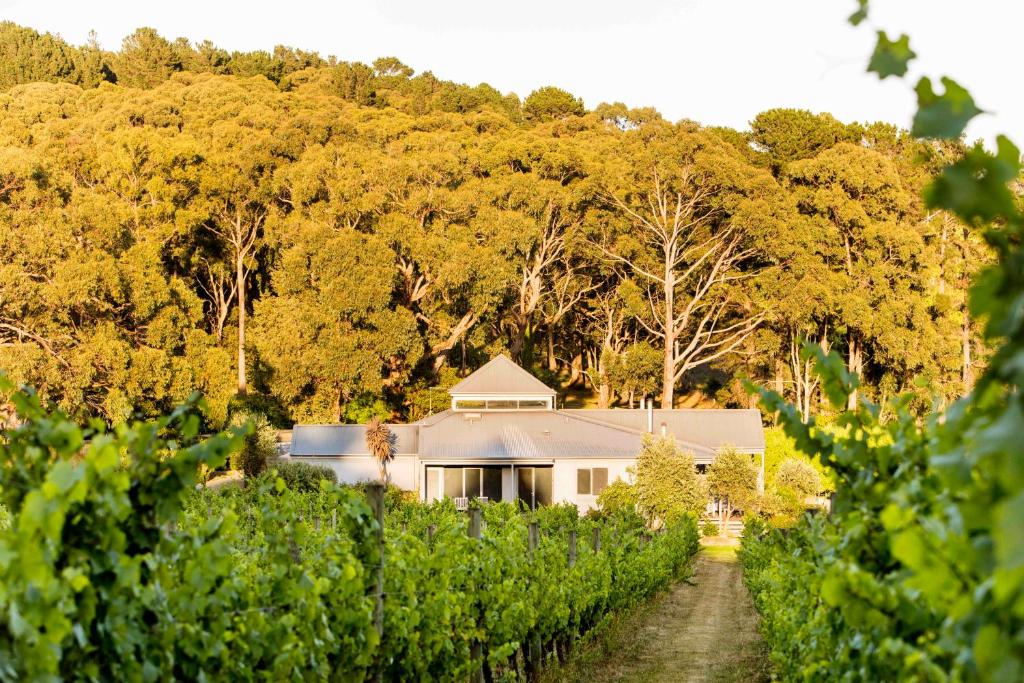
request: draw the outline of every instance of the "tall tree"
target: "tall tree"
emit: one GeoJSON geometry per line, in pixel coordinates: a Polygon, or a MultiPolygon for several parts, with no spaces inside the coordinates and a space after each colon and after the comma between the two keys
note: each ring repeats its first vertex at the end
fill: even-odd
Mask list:
{"type": "Polygon", "coordinates": [[[766,316],[744,291],[741,282],[758,275],[758,251],[752,240],[749,196],[777,193],[769,179],[760,178],[733,152],[709,136],[682,135],[667,144],[645,150],[625,188],[607,191],[607,198],[627,227],[614,233],[608,231],[595,243],[607,259],[624,271],[624,292],[639,322],[651,337],[657,340],[663,352],[662,408],[673,408],[675,387],[687,371],[736,352],[766,316]]]}

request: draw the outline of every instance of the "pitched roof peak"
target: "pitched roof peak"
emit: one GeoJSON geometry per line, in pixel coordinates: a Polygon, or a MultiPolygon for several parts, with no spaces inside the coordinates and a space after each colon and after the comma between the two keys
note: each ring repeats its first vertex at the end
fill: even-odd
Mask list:
{"type": "Polygon", "coordinates": [[[519,395],[544,396],[554,395],[555,391],[547,386],[505,355],[496,356],[450,389],[448,393],[454,396],[461,395],[515,396],[519,395]]]}

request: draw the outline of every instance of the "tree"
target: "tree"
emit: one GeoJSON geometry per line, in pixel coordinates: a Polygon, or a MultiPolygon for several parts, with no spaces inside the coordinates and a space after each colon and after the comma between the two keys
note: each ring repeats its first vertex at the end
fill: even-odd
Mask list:
{"type": "MultiPolygon", "coordinates": [[[[813,252],[830,274],[818,276],[827,286],[827,313],[833,328],[843,329],[848,371],[862,375],[871,356],[887,355],[902,365],[899,374],[905,376],[920,367],[920,349],[910,342],[911,331],[928,327],[919,257],[922,252],[922,238],[909,216],[911,201],[894,164],[879,152],[843,142],[813,158],[790,164],[787,171],[801,213],[809,219],[815,246],[813,252]]],[[[850,408],[857,402],[856,391],[850,395],[850,408]]]]}
{"type": "Polygon", "coordinates": [[[232,414],[231,425],[235,427],[243,427],[247,429],[241,448],[231,454],[230,463],[232,469],[241,472],[247,480],[256,478],[264,471],[277,454],[277,433],[264,415],[247,411],[240,411],[232,414]]]}
{"type": "MultiPolygon", "coordinates": [[[[687,371],[734,353],[764,320],[766,314],[745,293],[740,283],[758,274],[758,249],[753,245],[743,203],[733,203],[726,199],[736,191],[750,196],[777,191],[769,180],[744,175],[743,162],[725,150],[723,142],[709,138],[683,136],[664,145],[646,150],[623,190],[606,192],[607,199],[629,228],[613,234],[606,230],[595,244],[608,260],[623,271],[624,293],[636,318],[651,337],[657,340],[663,352],[662,409],[673,408],[674,388],[687,371]],[[735,172],[726,180],[719,175],[725,166],[735,172]],[[742,190],[736,187],[737,176],[742,190]]],[[[750,217],[751,223],[765,219],[750,217]]]]}
{"type": "Polygon", "coordinates": [[[641,451],[637,458],[636,471],[636,482],[637,508],[653,527],[669,523],[687,513],[699,514],[707,505],[707,491],[697,472],[693,456],[683,451],[673,437],[660,437],[645,433],[641,451]]]}
{"type": "Polygon", "coordinates": [[[802,501],[810,496],[817,495],[822,489],[821,479],[816,469],[808,463],[800,459],[794,458],[787,458],[779,466],[775,476],[774,482],[776,489],[783,489],[791,491],[802,501]]]}
{"type": "Polygon", "coordinates": [[[121,51],[115,64],[118,83],[130,87],[148,88],[153,87],[166,80],[172,73],[182,70],[183,66],[180,50],[158,34],[156,29],[145,27],[138,29],[124,39],[121,51]]]}
{"type": "Polygon", "coordinates": [[[390,482],[386,467],[394,459],[396,447],[396,438],[387,425],[378,417],[374,417],[366,426],[365,437],[367,448],[379,467],[380,480],[385,483],[390,482]]]}
{"type": "Polygon", "coordinates": [[[737,452],[731,448],[719,453],[707,469],[707,485],[710,493],[719,498],[719,507],[723,534],[727,534],[727,523],[731,517],[734,509],[749,511],[756,502],[758,491],[759,470],[752,456],[737,452]]]}
{"type": "Polygon", "coordinates": [[[586,112],[582,100],[563,90],[553,86],[545,86],[534,91],[527,97],[523,104],[523,111],[527,119],[531,121],[548,121],[554,119],[560,119],[571,116],[581,116],[586,112]]]}
{"type": "Polygon", "coordinates": [[[827,113],[815,114],[807,110],[791,109],[773,109],[758,114],[751,122],[751,139],[756,149],[766,156],[769,164],[777,174],[789,162],[813,157],[841,142],[858,142],[860,138],[858,127],[845,125],[827,113]]]}

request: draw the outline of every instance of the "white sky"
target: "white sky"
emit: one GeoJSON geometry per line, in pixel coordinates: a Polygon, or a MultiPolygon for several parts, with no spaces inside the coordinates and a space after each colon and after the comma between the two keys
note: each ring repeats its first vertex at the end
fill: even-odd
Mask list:
{"type": "Polygon", "coordinates": [[[484,81],[503,91],[525,95],[541,85],[557,85],[583,97],[589,108],[603,101],[621,101],[631,106],[654,106],[672,121],[682,118],[741,128],[759,111],[780,106],[828,111],[844,121],[884,120],[908,127],[916,99],[907,84],[891,79],[883,83],[864,71],[878,27],[894,35],[907,30],[918,57],[911,75],[950,76],[969,88],[981,108],[993,113],[974,120],[967,135],[992,140],[1000,131],[1024,145],[1024,90],[1016,76],[1018,35],[1024,22],[1024,3],[1019,0],[872,0],[872,22],[853,29],[844,20],[854,10],[855,0],[543,0],[365,0],[361,2],[183,0],[150,3],[144,0],[0,0],[0,18],[59,34],[73,43],[82,43],[93,29],[105,47],[116,49],[123,37],[139,26],[152,26],[167,38],[209,39],[225,49],[269,49],[277,43],[332,54],[344,60],[369,62],[379,56],[395,55],[418,71],[429,70],[441,78],[473,84],[484,81]]]}

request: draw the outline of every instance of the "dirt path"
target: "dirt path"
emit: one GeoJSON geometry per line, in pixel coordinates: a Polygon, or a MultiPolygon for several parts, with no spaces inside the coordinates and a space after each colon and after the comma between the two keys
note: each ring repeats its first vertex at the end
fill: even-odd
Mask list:
{"type": "Polygon", "coordinates": [[[601,646],[602,654],[597,660],[564,672],[567,678],[595,683],[603,681],[641,682],[725,682],[768,681],[765,647],[757,631],[757,617],[742,581],[741,569],[734,549],[729,547],[711,547],[702,549],[697,558],[691,583],[681,583],[621,627],[618,633],[601,646]]]}

